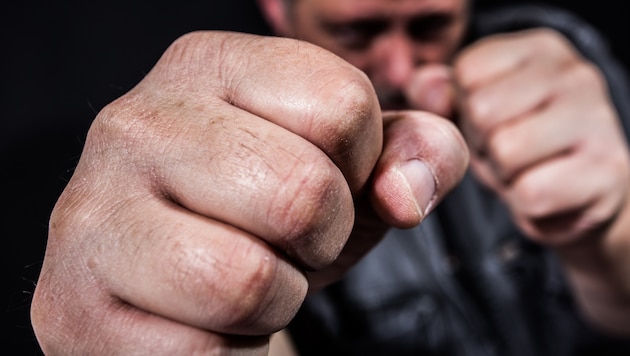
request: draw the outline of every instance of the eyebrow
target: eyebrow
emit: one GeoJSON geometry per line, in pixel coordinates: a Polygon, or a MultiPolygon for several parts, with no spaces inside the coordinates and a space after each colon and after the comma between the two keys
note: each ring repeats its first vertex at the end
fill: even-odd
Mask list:
{"type": "Polygon", "coordinates": [[[434,12],[432,13],[424,14],[421,16],[414,17],[410,19],[407,25],[407,30],[412,34],[419,35],[423,34],[417,32],[429,32],[437,29],[441,29],[451,24],[454,20],[453,14],[445,12],[434,12]]]}
{"type": "Polygon", "coordinates": [[[364,30],[375,33],[379,32],[386,29],[391,25],[389,20],[385,18],[373,17],[368,17],[364,18],[359,18],[348,21],[334,20],[327,20],[325,19],[321,21],[323,27],[329,30],[338,30],[344,28],[351,28],[364,30]]]}
{"type": "MultiPolygon", "coordinates": [[[[369,33],[376,33],[388,29],[392,24],[392,20],[386,16],[378,15],[370,16],[361,17],[346,21],[342,20],[330,20],[324,18],[320,21],[323,27],[329,30],[338,30],[344,28],[352,28],[365,30],[369,33]]],[[[454,19],[452,14],[448,12],[436,11],[434,12],[422,13],[409,17],[406,21],[406,27],[408,31],[412,32],[419,29],[425,29],[429,30],[442,27],[451,23],[454,19]]]]}

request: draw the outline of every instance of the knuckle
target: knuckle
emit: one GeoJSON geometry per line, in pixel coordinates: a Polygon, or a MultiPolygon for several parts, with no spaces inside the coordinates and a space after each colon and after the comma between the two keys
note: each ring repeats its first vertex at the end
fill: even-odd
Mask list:
{"type": "Polygon", "coordinates": [[[136,106],[134,95],[127,94],[105,106],[99,113],[90,128],[88,135],[88,147],[92,147],[96,150],[129,147],[143,141],[144,123],[146,115],[135,115],[131,114],[136,106]]]}
{"type": "Polygon", "coordinates": [[[605,81],[603,75],[597,67],[593,63],[582,61],[577,64],[570,67],[568,77],[573,79],[576,86],[581,88],[585,86],[589,86],[598,88],[599,90],[603,90],[605,86],[605,81]]]}
{"type": "Polygon", "coordinates": [[[360,135],[363,130],[373,127],[377,122],[375,113],[379,110],[375,92],[365,75],[351,68],[343,69],[343,73],[334,75],[331,81],[326,82],[323,90],[327,93],[319,97],[321,107],[330,107],[333,111],[331,116],[336,119],[332,120],[328,117],[323,117],[318,120],[314,129],[318,130],[318,136],[325,138],[324,149],[333,155],[345,152],[360,135]]]}
{"type": "Polygon", "coordinates": [[[564,37],[558,32],[550,28],[539,28],[531,30],[534,35],[535,45],[537,45],[537,48],[541,48],[547,50],[556,48],[560,44],[564,42],[564,37]]]}
{"type": "MultiPolygon", "coordinates": [[[[173,262],[167,265],[172,266],[172,284],[190,298],[201,315],[199,318],[204,327],[221,332],[242,332],[251,328],[265,327],[266,320],[260,320],[266,305],[272,302],[271,297],[278,278],[277,267],[278,261],[275,255],[254,239],[240,238],[228,249],[221,251],[209,251],[187,248],[182,244],[173,244],[171,258],[173,262]]],[[[235,240],[233,235],[230,239],[235,240]]]]}
{"type": "Polygon", "coordinates": [[[490,124],[495,120],[491,117],[490,102],[482,93],[472,93],[466,101],[465,104],[465,116],[471,128],[480,133],[487,133],[490,129],[490,124]]]}
{"type": "Polygon", "coordinates": [[[518,157],[520,151],[524,146],[520,144],[521,135],[512,135],[509,131],[500,130],[495,132],[488,138],[487,151],[497,165],[499,167],[503,168],[510,167],[514,157],[518,157]]]}
{"type": "Polygon", "coordinates": [[[537,56],[541,53],[555,53],[558,55],[565,57],[569,57],[573,55],[573,52],[569,43],[565,36],[556,30],[549,28],[539,28],[537,29],[530,30],[533,35],[531,45],[537,50],[528,52],[530,57],[537,56]]]}
{"type": "MultiPolygon", "coordinates": [[[[230,265],[239,266],[237,275],[230,276],[237,282],[230,289],[228,293],[228,298],[232,301],[226,309],[227,315],[226,328],[230,330],[240,330],[247,328],[256,323],[261,324],[266,324],[268,320],[262,320],[262,315],[272,301],[269,299],[270,291],[274,290],[278,278],[277,271],[277,259],[269,253],[262,254],[258,252],[248,255],[249,262],[243,265],[241,252],[230,255],[230,265]]],[[[268,331],[269,326],[262,326],[268,331]]],[[[272,325],[271,329],[278,326],[272,325]]]]}
{"type": "Polygon", "coordinates": [[[472,50],[468,48],[464,48],[455,61],[453,67],[453,75],[462,91],[466,91],[471,89],[476,84],[477,78],[475,71],[470,69],[479,67],[476,62],[476,56],[471,54],[472,50]]]}
{"type": "Polygon", "coordinates": [[[515,197],[518,202],[519,200],[519,206],[522,214],[531,218],[541,218],[545,216],[549,213],[547,204],[549,196],[551,192],[547,191],[543,185],[531,179],[522,179],[515,188],[515,197]]]}
{"type": "Polygon", "coordinates": [[[337,257],[343,245],[351,227],[343,222],[351,221],[349,215],[353,214],[350,194],[343,178],[339,172],[329,161],[320,158],[311,160],[306,164],[300,164],[293,169],[290,175],[267,212],[270,226],[276,226],[275,234],[280,237],[279,246],[292,257],[312,268],[317,268],[329,264],[337,257]]]}
{"type": "MultiPolygon", "coordinates": [[[[86,147],[89,153],[97,156],[101,156],[105,159],[116,159],[123,162],[133,162],[139,158],[158,157],[163,155],[170,146],[162,144],[165,139],[171,139],[175,136],[163,119],[169,114],[160,107],[159,98],[149,97],[134,91],[126,94],[110,103],[101,110],[92,124],[87,136],[86,147]]],[[[137,167],[146,167],[148,162],[141,162],[137,167]]]]}
{"type": "Polygon", "coordinates": [[[42,274],[34,293],[30,312],[31,324],[38,343],[45,355],[69,354],[74,355],[89,353],[90,348],[95,348],[94,344],[86,343],[87,335],[100,327],[97,323],[97,318],[89,317],[76,311],[89,307],[85,303],[87,298],[74,292],[67,292],[73,288],[67,288],[64,292],[64,282],[55,278],[55,273],[48,269],[43,269],[42,274]],[[71,304],[77,308],[66,308],[71,304]],[[69,335],[76,339],[68,340],[69,335]]]}
{"type": "Polygon", "coordinates": [[[221,56],[223,52],[221,44],[212,42],[215,37],[211,37],[208,33],[200,31],[194,31],[185,34],[177,38],[165,51],[153,70],[171,80],[175,80],[179,77],[186,75],[191,75],[204,68],[209,68],[203,63],[211,60],[216,56],[221,56]]]}

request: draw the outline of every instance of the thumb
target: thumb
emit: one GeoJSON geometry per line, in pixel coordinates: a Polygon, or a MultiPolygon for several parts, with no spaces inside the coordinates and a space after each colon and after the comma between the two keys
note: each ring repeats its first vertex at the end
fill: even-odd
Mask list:
{"type": "Polygon", "coordinates": [[[445,117],[449,117],[453,114],[455,105],[455,89],[452,79],[453,77],[451,68],[443,64],[427,64],[417,69],[412,76],[405,89],[405,94],[409,102],[414,109],[426,111],[445,117]]]}
{"type": "Polygon", "coordinates": [[[375,210],[384,221],[399,228],[408,228],[419,224],[423,219],[444,196],[455,187],[463,177],[469,162],[469,154],[467,146],[460,133],[453,123],[445,119],[426,112],[403,111],[384,114],[384,150],[374,170],[371,200],[375,210]]]}

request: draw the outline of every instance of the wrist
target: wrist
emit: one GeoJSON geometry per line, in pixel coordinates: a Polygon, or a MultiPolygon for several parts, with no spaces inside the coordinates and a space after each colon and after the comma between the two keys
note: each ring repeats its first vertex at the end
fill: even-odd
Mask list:
{"type": "Polygon", "coordinates": [[[554,248],[562,263],[579,305],[586,319],[591,321],[593,325],[605,331],[622,336],[630,336],[630,276],[630,231],[630,209],[627,203],[609,224],[572,243],[560,246],[554,248]]]}

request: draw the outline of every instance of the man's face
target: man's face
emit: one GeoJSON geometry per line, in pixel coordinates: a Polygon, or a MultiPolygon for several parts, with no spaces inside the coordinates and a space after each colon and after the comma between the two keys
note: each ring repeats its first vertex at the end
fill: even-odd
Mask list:
{"type": "Polygon", "coordinates": [[[290,28],[294,36],[323,47],[337,54],[366,73],[372,81],[376,89],[384,109],[398,109],[407,107],[402,92],[414,68],[425,63],[448,62],[461,43],[467,23],[468,7],[468,0],[293,0],[293,5],[288,12],[290,28]]]}

